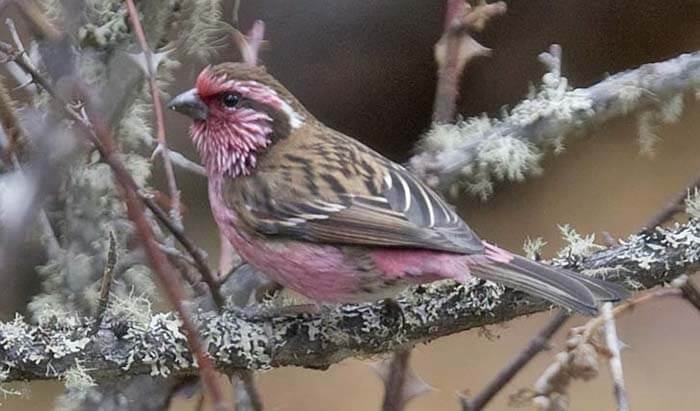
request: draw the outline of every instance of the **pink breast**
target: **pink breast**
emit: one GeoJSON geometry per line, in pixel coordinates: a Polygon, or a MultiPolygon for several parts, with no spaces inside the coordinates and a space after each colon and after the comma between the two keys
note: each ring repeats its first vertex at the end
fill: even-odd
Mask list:
{"type": "Polygon", "coordinates": [[[270,240],[248,235],[236,228],[237,217],[233,211],[226,207],[219,194],[221,190],[210,180],[210,199],[213,215],[224,235],[244,259],[260,272],[284,286],[314,300],[326,302],[339,302],[352,301],[359,288],[360,278],[352,262],[347,259],[338,247],[311,243],[281,240],[270,240]]]}

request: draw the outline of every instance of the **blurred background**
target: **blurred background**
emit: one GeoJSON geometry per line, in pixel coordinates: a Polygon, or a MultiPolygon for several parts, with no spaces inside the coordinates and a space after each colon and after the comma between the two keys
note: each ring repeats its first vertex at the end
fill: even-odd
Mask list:
{"type": "MultiPolygon", "coordinates": [[[[429,127],[435,82],[433,46],[442,31],[443,0],[362,1],[284,0],[241,1],[241,26],[246,30],[256,18],[266,21],[269,44],[262,61],[321,121],[361,140],[396,161],[406,161],[419,135],[429,127]]],[[[567,223],[582,233],[608,233],[617,238],[638,231],[653,215],[700,173],[700,105],[688,96],[680,122],[658,129],[662,139],[653,156],[639,155],[635,117],[617,119],[579,139],[568,140],[565,153],[545,159],[543,175],[518,184],[501,184],[488,202],[463,197],[456,203],[463,217],[482,237],[519,252],[526,237],[543,237],[549,244],[544,251],[545,259],[562,245],[557,225],[567,223]]],[[[514,105],[526,95],[530,83],[538,84],[544,70],[536,56],[555,42],[563,46],[563,73],[575,88],[590,85],[613,73],[700,49],[700,0],[598,0],[512,0],[505,16],[492,22],[476,39],[493,50],[492,56],[471,62],[462,81],[459,112],[467,117],[485,112],[496,117],[501,107],[514,105]]],[[[681,301],[663,300],[638,308],[618,321],[618,335],[629,347],[622,353],[632,409],[639,411],[665,409],[696,410],[700,401],[699,365],[700,315],[681,301]]],[[[515,354],[552,314],[543,313],[489,328],[498,338],[489,341],[474,330],[415,347],[413,368],[436,390],[409,403],[407,410],[458,410],[456,391],[477,392],[515,354]]],[[[258,379],[267,410],[378,410],[384,389],[367,364],[375,359],[345,361],[324,372],[299,369],[280,369],[259,374],[258,379]]],[[[188,210],[185,222],[195,240],[210,252],[210,262],[218,256],[218,235],[209,210],[204,179],[181,172],[178,178],[188,210]]],[[[615,409],[607,367],[603,366],[600,377],[590,382],[576,382],[572,388],[571,410],[615,409]]],[[[540,354],[491,405],[492,410],[508,409],[508,395],[531,385],[551,361],[551,356],[562,348],[563,336],[560,332],[552,351],[540,354]]],[[[54,397],[62,391],[62,383],[33,383],[30,388],[31,399],[2,399],[3,409],[51,409],[54,397]]],[[[30,272],[12,288],[5,287],[2,308],[4,318],[25,305],[33,289],[30,272]]],[[[187,134],[187,121],[168,112],[169,145],[195,159],[187,134]]],[[[171,94],[190,88],[203,62],[183,62],[171,94]]],[[[238,59],[233,47],[223,50],[214,62],[238,59]]],[[[194,402],[178,398],[172,409],[193,410],[194,402]]],[[[582,324],[584,318],[572,318],[568,326],[582,324]]]]}

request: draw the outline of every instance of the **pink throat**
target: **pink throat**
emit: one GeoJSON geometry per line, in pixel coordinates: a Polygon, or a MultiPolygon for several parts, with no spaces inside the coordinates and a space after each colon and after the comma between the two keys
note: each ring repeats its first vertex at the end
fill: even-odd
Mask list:
{"type": "Polygon", "coordinates": [[[265,113],[246,108],[236,111],[235,118],[223,119],[213,119],[209,121],[195,121],[191,128],[193,141],[210,175],[218,175],[232,177],[249,174],[255,166],[259,152],[271,144],[270,135],[272,131],[272,118],[265,113]]]}

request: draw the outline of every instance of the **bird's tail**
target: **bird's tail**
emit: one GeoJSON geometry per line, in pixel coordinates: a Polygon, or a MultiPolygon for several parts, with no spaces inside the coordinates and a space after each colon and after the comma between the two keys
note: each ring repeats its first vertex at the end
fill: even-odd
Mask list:
{"type": "Polygon", "coordinates": [[[515,255],[486,243],[486,255],[488,263],[470,267],[474,275],[487,280],[491,280],[545,299],[554,303],[586,315],[596,315],[598,311],[598,303],[604,301],[617,301],[627,298],[629,291],[618,285],[585,276],[572,271],[541,264],[526,258],[515,255]]]}

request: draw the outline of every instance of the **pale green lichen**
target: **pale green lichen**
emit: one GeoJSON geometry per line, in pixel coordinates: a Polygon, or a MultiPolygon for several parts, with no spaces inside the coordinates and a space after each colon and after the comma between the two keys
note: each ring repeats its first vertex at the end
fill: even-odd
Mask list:
{"type": "Polygon", "coordinates": [[[685,212],[693,218],[700,219],[700,192],[696,186],[692,191],[688,190],[687,196],[684,202],[685,204],[685,212]]]}
{"type": "Polygon", "coordinates": [[[655,113],[651,111],[643,111],[637,117],[638,139],[641,154],[652,155],[657,144],[661,140],[658,134],[658,124],[655,113]]]}
{"type": "Polygon", "coordinates": [[[534,260],[538,259],[541,255],[542,250],[548,243],[541,237],[537,237],[533,239],[528,236],[525,241],[523,245],[523,250],[526,256],[531,259],[534,260]]]}
{"type": "Polygon", "coordinates": [[[441,184],[440,177],[429,172],[437,163],[447,169],[458,171],[459,177],[446,188],[452,196],[464,191],[485,199],[493,192],[494,183],[507,180],[521,181],[528,176],[540,174],[544,149],[550,147],[558,154],[564,150],[563,140],[566,131],[551,127],[541,130],[538,135],[528,138],[519,133],[537,126],[544,120],[553,124],[566,124],[569,130],[574,128],[594,115],[593,102],[587,90],[569,88],[567,79],[560,74],[561,50],[553,46],[551,53],[544,53],[539,57],[549,70],[542,78],[542,84],[538,89],[533,88],[528,97],[510,110],[504,109],[500,120],[492,120],[484,115],[477,117],[459,120],[454,124],[435,124],[423,137],[420,144],[421,150],[432,155],[419,155],[412,158],[410,166],[420,175],[426,175],[426,182],[434,188],[441,184]],[[456,158],[456,153],[465,153],[463,158],[456,158]],[[462,164],[457,169],[453,163],[462,164]]]}
{"type": "Polygon", "coordinates": [[[590,255],[596,251],[604,249],[605,247],[595,243],[595,234],[591,234],[583,236],[567,224],[559,225],[559,229],[567,245],[558,252],[558,256],[572,258],[582,258],[590,255]]]}
{"type": "Polygon", "coordinates": [[[217,48],[225,45],[230,41],[229,36],[232,31],[232,27],[223,20],[222,11],[222,0],[195,0],[178,2],[181,9],[180,14],[187,17],[182,20],[182,27],[181,32],[184,51],[188,54],[204,60],[210,59],[215,52],[217,48]],[[190,35],[197,32],[196,36],[190,35]]]}
{"type": "Polygon", "coordinates": [[[89,374],[89,370],[85,368],[76,359],[75,365],[71,368],[67,370],[63,376],[64,383],[67,390],[71,390],[79,392],[84,392],[90,388],[96,386],[97,384],[93,378],[89,374]]]}

